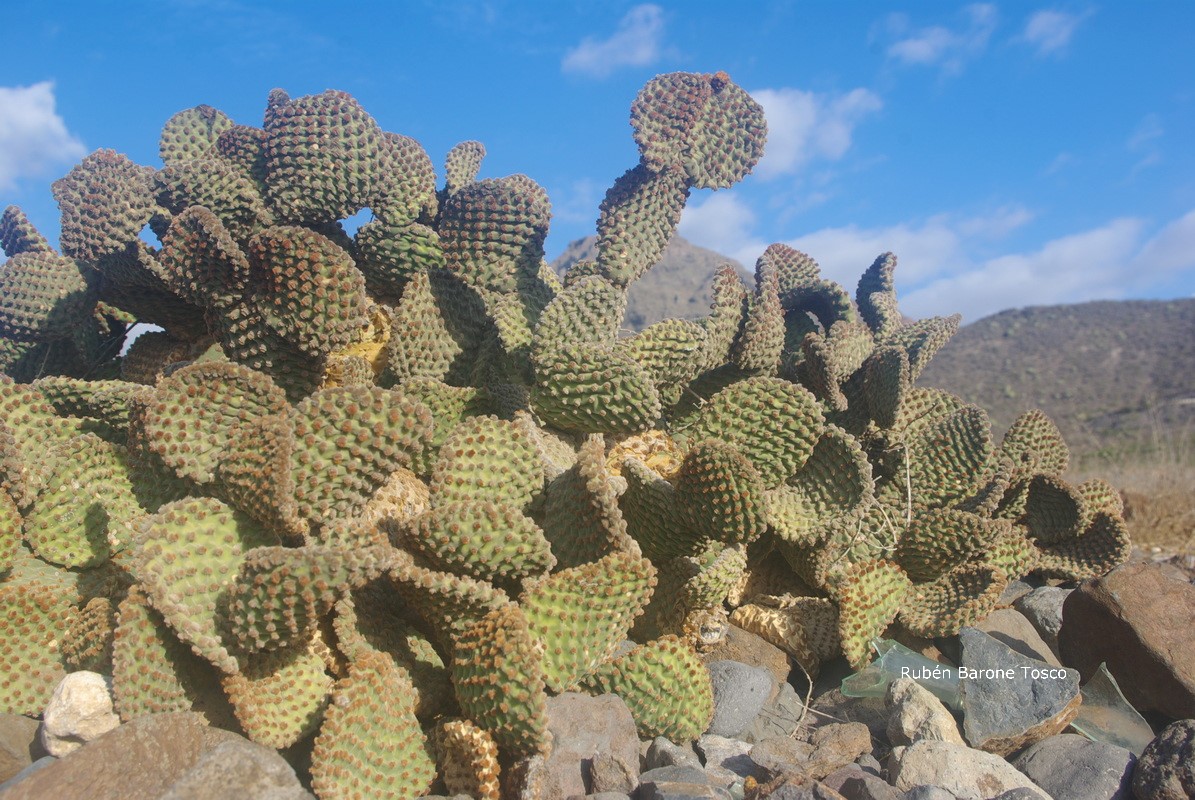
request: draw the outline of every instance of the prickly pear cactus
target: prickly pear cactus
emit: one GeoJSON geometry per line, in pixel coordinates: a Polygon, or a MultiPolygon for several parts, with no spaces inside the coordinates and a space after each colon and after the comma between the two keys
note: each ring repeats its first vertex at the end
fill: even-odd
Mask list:
{"type": "Polygon", "coordinates": [[[485,147],[465,141],[446,155],[440,183],[431,158],[415,140],[385,130],[354,98],[335,90],[303,98],[272,91],[261,127],[239,124],[209,105],[183,110],[167,121],[159,140],[161,170],[100,149],[53,185],[63,215],[59,252],[12,206],[0,222],[0,542],[0,711],[37,715],[64,673],[85,667],[109,672],[121,717],[192,708],[267,745],[307,754],[319,797],[422,796],[434,784],[491,798],[548,747],[547,697],[571,689],[622,694],[644,736],[699,737],[713,713],[709,676],[698,655],[734,622],[774,640],[811,672],[836,655],[864,664],[871,639],[893,623],[925,636],[946,636],[986,615],[1008,581],[1032,571],[1072,581],[1104,573],[1125,558],[1130,545],[1112,487],[1065,481],[1068,454],[1055,425],[1040,412],[1027,412],[997,444],[983,411],[915,380],[960,324],[957,316],[906,322],[897,306],[891,253],[866,268],[853,298],[804,253],[774,244],[760,256],[751,288],[729,268],[718,272],[710,314],[702,320],[665,320],[631,337],[621,334],[628,287],[659,260],[693,188],[726,188],[747,176],[762,155],[767,131],[761,107],[725,74],[669,73],[647,83],[630,110],[640,160],[614,181],[599,208],[597,258],[557,277],[543,262],[551,201],[530,176],[483,177],[485,147]],[[367,207],[375,218],[350,234],[340,222],[367,207]],[[161,329],[126,341],[134,322],[161,329]],[[147,223],[159,245],[140,239],[147,223]]]}

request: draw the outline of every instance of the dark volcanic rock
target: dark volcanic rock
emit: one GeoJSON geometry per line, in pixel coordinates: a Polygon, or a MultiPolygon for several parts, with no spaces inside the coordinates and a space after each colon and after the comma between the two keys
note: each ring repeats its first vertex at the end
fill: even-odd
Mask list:
{"type": "Polygon", "coordinates": [[[1063,662],[1078,669],[1086,682],[1104,661],[1129,702],[1144,715],[1160,715],[1170,720],[1195,718],[1195,637],[1191,637],[1191,622],[1195,617],[1195,586],[1166,574],[1159,566],[1146,563],[1133,563],[1116,569],[1104,577],[1085,582],[1067,597],[1063,611],[1063,623],[1059,635],[1059,647],[1063,662]]]}
{"type": "Polygon", "coordinates": [[[1061,734],[1044,740],[1032,746],[1014,760],[1014,765],[1045,790],[1056,800],[1130,800],[1132,796],[1130,787],[1136,756],[1126,749],[1105,743],[1095,742],[1077,734],[1061,734]]]}
{"type": "Polygon", "coordinates": [[[1184,800],[1195,796],[1195,720],[1189,719],[1173,723],[1160,733],[1142,754],[1138,761],[1132,784],[1133,790],[1138,800],[1184,800]]]}

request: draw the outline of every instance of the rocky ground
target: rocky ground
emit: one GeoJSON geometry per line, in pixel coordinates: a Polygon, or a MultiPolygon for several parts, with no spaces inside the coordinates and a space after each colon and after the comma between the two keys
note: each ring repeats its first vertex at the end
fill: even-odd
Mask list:
{"type": "MultiPolygon", "coordinates": [[[[811,687],[784,651],[736,627],[707,657],[715,693],[715,715],[706,733],[695,742],[639,741],[627,706],[618,697],[565,694],[551,700],[552,754],[521,764],[517,782],[508,773],[503,795],[520,799],[697,800],[704,798],[770,798],[774,800],[948,800],[962,798],[1085,800],[1195,798],[1195,556],[1138,551],[1131,562],[1104,578],[1074,587],[1016,582],[1005,594],[1003,606],[980,625],[948,640],[899,639],[907,646],[930,657],[984,674],[964,680],[960,708],[953,711],[913,679],[896,680],[880,697],[848,697],[840,690],[845,664],[825,664],[811,687]],[[1070,726],[1082,709],[1079,689],[1104,661],[1127,697],[1153,728],[1126,747],[1077,735],[1070,726]]],[[[96,798],[198,800],[253,798],[288,800],[313,797],[304,785],[301,752],[280,755],[231,732],[208,727],[198,714],[160,714],[118,724],[103,676],[76,672],[63,682],[40,721],[13,715],[0,715],[0,800],[35,798],[96,798]]]]}

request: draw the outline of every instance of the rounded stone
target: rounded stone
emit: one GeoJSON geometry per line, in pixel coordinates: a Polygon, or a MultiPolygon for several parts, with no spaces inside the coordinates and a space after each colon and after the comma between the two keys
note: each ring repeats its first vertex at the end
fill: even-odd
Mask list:
{"type": "Polygon", "coordinates": [[[713,689],[714,703],[714,715],[706,733],[729,738],[738,738],[751,724],[771,697],[776,686],[776,682],[768,670],[729,660],[714,661],[708,665],[713,689]]]}

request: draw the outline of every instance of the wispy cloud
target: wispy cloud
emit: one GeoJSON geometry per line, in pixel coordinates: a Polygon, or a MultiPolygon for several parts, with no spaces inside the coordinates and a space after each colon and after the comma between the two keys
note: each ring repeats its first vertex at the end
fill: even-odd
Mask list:
{"type": "Polygon", "coordinates": [[[882,26],[883,38],[890,40],[885,52],[893,61],[913,65],[936,66],[951,74],[960,72],[966,63],[982,54],[997,26],[998,15],[994,4],[976,3],[962,9],[960,23],[954,27],[938,25],[917,28],[912,26],[907,16],[902,14],[889,15],[882,26]]]}
{"type": "Polygon", "coordinates": [[[866,89],[858,88],[845,94],[824,95],[793,88],[756,90],[751,95],[763,106],[768,125],[768,139],[765,153],[754,173],[765,179],[794,173],[813,159],[838,160],[850,147],[855,126],[866,117],[882,109],[882,102],[878,95],[866,89]]]}
{"type": "Polygon", "coordinates": [[[1136,156],[1137,160],[1133,167],[1129,177],[1135,177],[1137,173],[1146,168],[1161,163],[1162,155],[1159,142],[1165,136],[1165,129],[1160,116],[1156,114],[1149,114],[1140,121],[1126,141],[1125,146],[1129,153],[1136,156]]]}
{"type": "Polygon", "coordinates": [[[1029,17],[1023,30],[1016,39],[1035,48],[1038,56],[1059,55],[1066,49],[1079,25],[1088,14],[1076,14],[1055,10],[1040,10],[1029,17]]]}
{"type": "Polygon", "coordinates": [[[621,19],[615,32],[607,38],[586,37],[579,45],[568,50],[562,61],[562,71],[598,77],[605,77],[621,67],[650,65],[661,57],[665,23],[663,10],[655,4],[642,4],[634,7],[621,19]]]}
{"type": "Polygon", "coordinates": [[[0,87],[0,190],[12,189],[20,178],[39,176],[52,166],[68,163],[86,154],[86,149],[80,140],[70,133],[62,117],[57,113],[53,82],[46,81],[24,87],[0,87]]]}
{"type": "MultiPolygon", "coordinates": [[[[896,275],[902,311],[916,317],[962,313],[968,322],[1008,308],[1140,296],[1183,275],[1195,274],[1195,209],[1149,236],[1145,220],[1131,217],[1116,218],[1094,228],[1056,237],[1032,249],[986,255],[1001,239],[1030,221],[1034,215],[1021,205],[1009,205],[972,217],[946,214],[874,228],[855,226],[825,228],[784,242],[813,256],[820,263],[823,275],[853,289],[862,271],[882,252],[894,251],[900,260],[896,275]]],[[[756,234],[756,215],[748,204],[732,192],[720,192],[686,208],[680,226],[681,235],[699,245],[729,255],[749,267],[769,243],[756,234]]]]}

